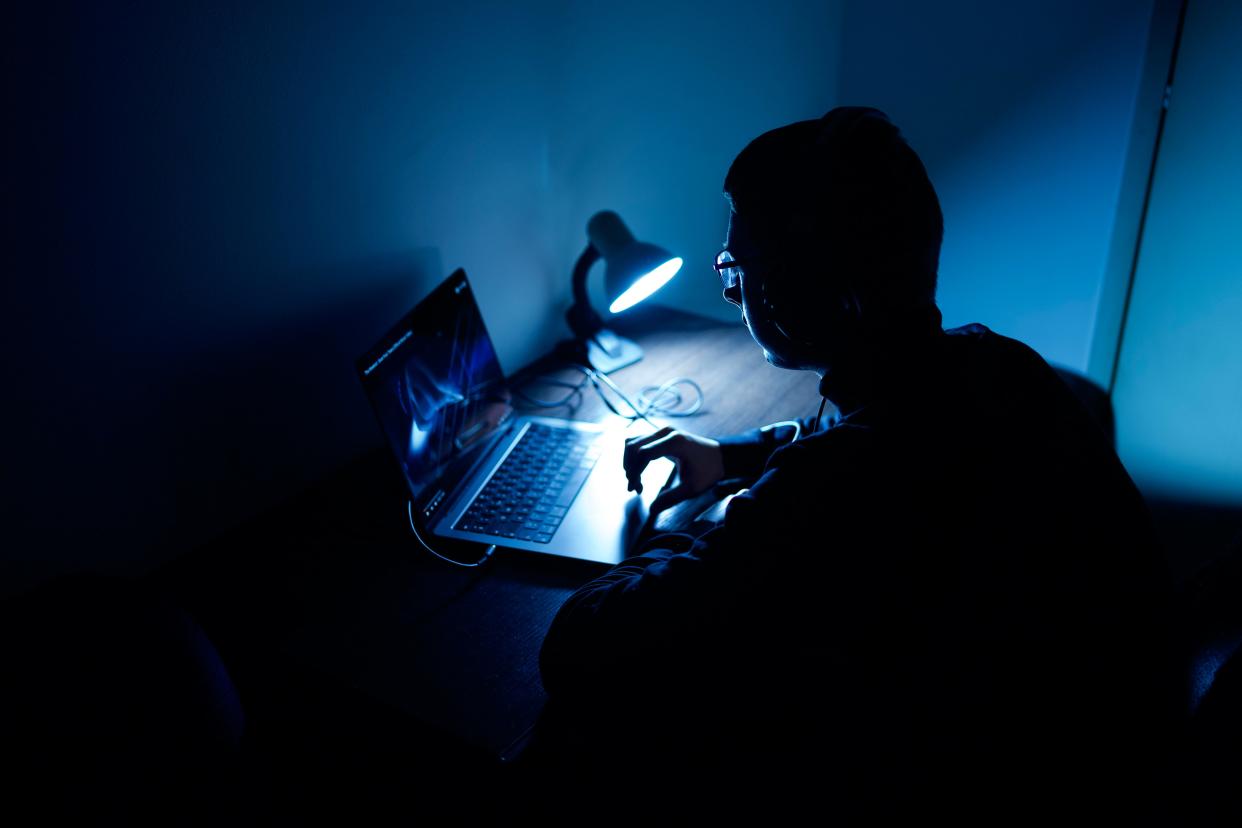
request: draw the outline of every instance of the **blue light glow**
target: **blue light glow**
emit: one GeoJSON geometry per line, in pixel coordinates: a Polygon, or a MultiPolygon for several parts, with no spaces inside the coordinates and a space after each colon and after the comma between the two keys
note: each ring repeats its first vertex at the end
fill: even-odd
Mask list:
{"type": "Polygon", "coordinates": [[[658,290],[671,279],[680,269],[683,263],[683,258],[675,257],[636,280],[634,284],[609,305],[609,311],[614,314],[619,313],[642,301],[658,290]]]}

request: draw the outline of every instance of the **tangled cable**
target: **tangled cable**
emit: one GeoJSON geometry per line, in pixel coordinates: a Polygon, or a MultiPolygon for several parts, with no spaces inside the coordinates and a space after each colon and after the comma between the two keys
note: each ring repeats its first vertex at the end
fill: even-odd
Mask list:
{"type": "Polygon", "coordinates": [[[584,374],[582,380],[576,383],[545,375],[533,377],[526,382],[570,389],[561,399],[549,401],[530,396],[518,386],[512,392],[534,408],[577,407],[582,401],[582,391],[588,384],[592,386],[604,404],[613,414],[632,421],[640,419],[650,422],[649,415],[659,415],[667,417],[686,417],[699,413],[704,403],[703,389],[693,380],[685,377],[676,377],[657,386],[646,386],[640,391],[636,402],[630,399],[614,381],[605,374],[587,366],[572,365],[584,374]],[[623,413],[606,394],[605,386],[623,402],[634,413],[623,413]],[[679,386],[687,386],[695,392],[692,399],[682,393],[679,386]]]}

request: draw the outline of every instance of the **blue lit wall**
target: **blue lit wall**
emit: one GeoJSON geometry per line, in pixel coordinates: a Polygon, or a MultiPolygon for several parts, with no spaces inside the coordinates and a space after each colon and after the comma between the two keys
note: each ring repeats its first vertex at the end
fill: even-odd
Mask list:
{"type": "Polygon", "coordinates": [[[381,440],[352,369],[352,360],[420,295],[457,265],[469,271],[504,367],[520,367],[564,334],[570,268],[585,239],[585,218],[602,207],[618,209],[636,232],[682,253],[691,263],[670,301],[705,310],[724,306],[707,262],[724,236],[725,210],[719,187],[732,154],[762,129],[828,108],[835,85],[838,4],[791,0],[774,4],[510,2],[452,3],[25,3],[11,25],[10,200],[17,221],[5,281],[5,375],[11,389],[0,593],[69,569],[143,570],[278,501],[381,440]]]}
{"type": "Polygon", "coordinates": [[[926,3],[913,0],[851,2],[845,6],[839,97],[842,103],[871,104],[887,111],[923,158],[941,198],[946,221],[939,298],[947,326],[978,322],[1028,343],[1048,359],[1085,371],[1118,208],[1152,10],[1151,2],[1112,0],[1000,3],[971,0],[926,3]]]}
{"type": "MultiPolygon", "coordinates": [[[[8,153],[19,242],[6,273],[6,373],[13,391],[6,474],[4,590],[58,571],[87,567],[142,569],[280,500],[381,440],[353,371],[353,359],[436,281],[461,264],[478,276],[486,314],[510,312],[530,326],[560,324],[545,290],[505,292],[523,280],[543,286],[567,266],[552,254],[547,163],[561,3],[91,3],[27,4],[12,23],[17,114],[8,124],[17,145],[8,153]]],[[[516,338],[512,323],[496,325],[510,366],[532,354],[535,342],[516,338]]]]}
{"type": "MultiPolygon", "coordinates": [[[[835,105],[840,48],[841,1],[783,0],[768,3],[701,0],[637,0],[624,3],[568,3],[562,120],[553,142],[552,169],[558,186],[557,227],[565,232],[556,253],[566,273],[585,243],[585,225],[590,215],[605,206],[618,211],[638,237],[658,243],[687,260],[682,272],[653,301],[732,321],[740,320],[736,309],[722,300],[719,280],[709,265],[725,239],[728,209],[721,194],[725,173],[736,154],[754,137],[781,124],[818,116],[835,105]]],[[[601,295],[595,306],[606,307],[601,295]]]]}
{"type": "Polygon", "coordinates": [[[1228,0],[1190,0],[1125,333],[1114,394],[1120,455],[1145,491],[1152,497],[1190,500],[1230,507],[1239,515],[1232,531],[1242,530],[1242,238],[1238,235],[1242,220],[1242,74],[1242,6],[1228,0]]]}
{"type": "Polygon", "coordinates": [[[470,273],[505,369],[521,366],[562,335],[570,267],[585,241],[585,220],[599,208],[615,208],[637,233],[686,257],[687,267],[658,301],[736,321],[706,263],[723,239],[726,209],[719,191],[728,163],[751,138],[779,124],[817,116],[838,103],[868,103],[888,110],[924,157],[944,200],[946,228],[941,297],[949,324],[980,320],[1071,366],[1085,366],[1134,112],[1151,3],[829,2],[484,2],[454,3],[233,3],[29,4],[12,19],[13,147],[7,157],[16,238],[5,282],[5,354],[12,447],[6,458],[4,589],[74,568],[140,569],[211,536],[381,442],[352,370],[352,359],[424,291],[458,265],[470,273]]]}

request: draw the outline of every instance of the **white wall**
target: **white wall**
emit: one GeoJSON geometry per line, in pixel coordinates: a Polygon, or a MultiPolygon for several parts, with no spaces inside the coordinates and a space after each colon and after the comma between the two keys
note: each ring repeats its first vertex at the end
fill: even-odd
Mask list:
{"type": "Polygon", "coordinates": [[[658,301],[736,321],[707,262],[723,240],[727,210],[719,191],[730,161],[750,139],[775,126],[819,115],[840,103],[866,103],[888,110],[926,161],[947,213],[941,299],[949,324],[978,320],[1031,343],[1051,359],[1083,367],[1124,164],[1150,2],[1038,3],[1015,9],[986,2],[630,2],[468,0],[460,3],[268,4],[46,4],[24,8],[13,21],[14,148],[7,157],[17,233],[4,290],[12,318],[4,329],[13,446],[6,460],[4,587],[77,568],[140,569],[217,533],[381,442],[353,373],[352,360],[391,321],[454,266],[468,269],[505,368],[514,370],[563,335],[569,270],[585,242],[585,220],[599,208],[617,209],[639,237],[663,244],[688,262],[658,301]]]}
{"type": "Polygon", "coordinates": [[[946,221],[941,261],[939,299],[948,326],[979,322],[1031,345],[1048,359],[1085,372],[1116,218],[1148,38],[1152,3],[1132,0],[1054,0],[1021,4],[971,0],[925,3],[914,0],[878,0],[845,4],[839,100],[843,103],[873,105],[888,112],[922,157],[941,198],[946,221]]]}
{"type": "Polygon", "coordinates": [[[1114,394],[1120,455],[1147,494],[1233,508],[1233,533],[1242,529],[1242,238],[1238,237],[1242,220],[1242,62],[1242,6],[1227,0],[1194,0],[1189,5],[1124,337],[1114,394]]]}
{"type": "Polygon", "coordinates": [[[638,234],[684,254],[689,266],[666,300],[708,310],[720,300],[708,260],[724,236],[724,205],[718,193],[729,159],[751,136],[782,121],[814,116],[832,105],[836,3],[782,2],[725,9],[708,2],[614,4],[544,0],[466,3],[138,3],[115,7],[89,3],[27,4],[12,21],[11,202],[17,221],[5,284],[5,374],[10,390],[2,591],[76,569],[141,570],[284,498],[381,440],[353,372],[353,358],[433,284],[458,265],[469,271],[505,368],[518,368],[564,334],[570,269],[585,240],[585,219],[600,207],[618,209],[638,234]]]}
{"type": "MultiPolygon", "coordinates": [[[[485,285],[497,285],[502,256],[512,279],[541,283],[550,258],[546,162],[557,38],[544,25],[561,7],[551,3],[306,6],[302,4],[48,4],[24,10],[15,30],[18,99],[13,197],[21,222],[6,289],[15,324],[5,329],[7,373],[17,390],[10,434],[21,435],[7,457],[5,588],[57,572],[86,568],[133,570],[174,554],[294,492],[380,440],[353,372],[352,359],[454,264],[477,265],[485,285]]],[[[506,307],[539,324],[550,291],[514,291],[506,307]]],[[[508,342],[513,359],[532,343],[508,342]]]]}
{"type": "Polygon", "coordinates": [[[840,56],[840,1],[736,2],[638,0],[626,3],[570,3],[568,21],[569,39],[563,74],[565,108],[553,149],[554,174],[564,196],[557,229],[566,232],[558,252],[567,269],[585,246],[585,224],[590,215],[601,208],[616,209],[639,238],[658,243],[686,260],[682,273],[656,296],[655,302],[738,322],[737,309],[722,300],[719,279],[709,265],[725,240],[728,210],[721,191],[730,162],[751,139],[782,124],[819,116],[836,105],[837,68],[840,56]]]}

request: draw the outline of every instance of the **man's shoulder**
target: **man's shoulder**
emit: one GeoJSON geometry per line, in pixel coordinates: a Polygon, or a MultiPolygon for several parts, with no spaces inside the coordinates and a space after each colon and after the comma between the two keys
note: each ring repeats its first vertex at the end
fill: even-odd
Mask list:
{"type": "Polygon", "coordinates": [[[1021,341],[998,333],[978,322],[945,330],[941,376],[946,384],[955,381],[965,390],[970,389],[987,397],[1011,397],[1027,401],[1033,397],[1062,396],[1063,388],[1054,368],[1032,347],[1021,341]]]}
{"type": "Polygon", "coordinates": [[[1044,359],[1032,348],[1024,342],[998,333],[980,323],[971,323],[944,330],[945,340],[951,347],[963,352],[970,352],[1024,360],[1034,364],[1046,364],[1044,359]]]}

